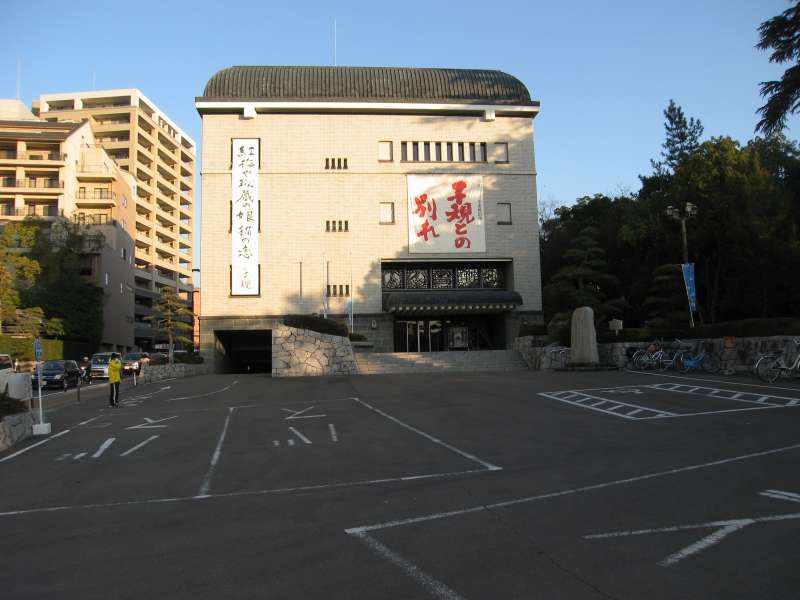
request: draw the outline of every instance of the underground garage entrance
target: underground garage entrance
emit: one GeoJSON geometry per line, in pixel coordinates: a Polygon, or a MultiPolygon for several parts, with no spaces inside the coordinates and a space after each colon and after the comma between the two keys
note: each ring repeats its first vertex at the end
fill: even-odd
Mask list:
{"type": "Polygon", "coordinates": [[[236,330],[232,331],[215,331],[217,360],[218,370],[223,373],[271,373],[272,336],[270,330],[236,330]]]}

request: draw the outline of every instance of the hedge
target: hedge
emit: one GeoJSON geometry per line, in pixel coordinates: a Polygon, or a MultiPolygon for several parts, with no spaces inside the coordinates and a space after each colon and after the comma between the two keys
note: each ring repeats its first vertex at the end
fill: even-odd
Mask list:
{"type": "Polygon", "coordinates": [[[635,328],[624,329],[617,335],[607,329],[598,333],[598,342],[646,342],[658,339],[671,340],[675,339],[720,338],[728,336],[739,337],[763,337],[787,335],[800,335],[800,319],[792,318],[768,318],[766,319],[748,319],[737,321],[700,325],[692,329],[687,328],[671,329],[635,328]]]}
{"type": "Polygon", "coordinates": [[[348,329],[345,324],[329,319],[317,316],[299,315],[289,316],[284,318],[284,324],[289,327],[300,329],[306,329],[320,333],[343,337],[348,336],[348,329]]]}
{"type": "MultiPolygon", "coordinates": [[[[34,360],[34,342],[33,338],[20,338],[3,335],[0,335],[0,354],[9,354],[13,359],[24,360],[34,360]]],[[[43,355],[44,360],[56,360],[64,358],[64,343],[62,340],[48,339],[43,339],[43,355]]]]}

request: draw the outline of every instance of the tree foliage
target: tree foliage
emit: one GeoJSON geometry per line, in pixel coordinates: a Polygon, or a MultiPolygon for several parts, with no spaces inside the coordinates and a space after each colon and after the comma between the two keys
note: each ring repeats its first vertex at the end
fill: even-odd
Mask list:
{"type": "Polygon", "coordinates": [[[765,81],[760,83],[760,94],[768,101],[757,111],[761,116],[755,130],[769,136],[776,134],[785,128],[787,116],[800,111],[800,0],[782,13],[762,23],[759,27],[760,40],[756,47],[766,51],[772,50],[769,61],[777,64],[794,63],[784,71],[780,80],[765,81]]]}
{"type": "Polygon", "coordinates": [[[666,138],[662,146],[662,161],[657,162],[651,161],[655,173],[660,176],[664,176],[674,172],[677,166],[692,156],[699,147],[704,129],[700,120],[691,117],[687,120],[681,107],[670,99],[668,107],[664,110],[666,138]]]}
{"type": "Polygon", "coordinates": [[[189,346],[194,342],[185,334],[193,330],[192,319],[194,315],[192,311],[180,298],[175,290],[170,287],[162,287],[160,296],[154,307],[156,315],[145,317],[147,321],[151,322],[157,333],[167,337],[169,344],[169,359],[171,364],[174,360],[173,355],[175,341],[189,346]]]}

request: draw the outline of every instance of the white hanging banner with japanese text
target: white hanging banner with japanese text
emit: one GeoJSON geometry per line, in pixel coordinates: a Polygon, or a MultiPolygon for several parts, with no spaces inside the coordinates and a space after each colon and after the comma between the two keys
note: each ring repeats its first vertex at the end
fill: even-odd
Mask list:
{"type": "Polygon", "coordinates": [[[260,294],[259,259],[259,139],[232,139],[232,183],[231,224],[232,253],[231,260],[231,296],[251,296],[260,294]]]}
{"type": "Polygon", "coordinates": [[[482,175],[407,175],[408,195],[408,229],[410,253],[462,254],[486,252],[483,197],[482,192],[482,175]]]}

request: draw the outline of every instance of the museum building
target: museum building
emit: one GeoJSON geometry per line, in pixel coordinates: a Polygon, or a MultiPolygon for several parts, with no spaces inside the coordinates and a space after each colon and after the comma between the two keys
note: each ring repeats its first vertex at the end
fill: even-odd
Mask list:
{"type": "Polygon", "coordinates": [[[500,71],[459,69],[237,66],[220,70],[209,81],[195,105],[202,118],[202,284],[204,296],[200,338],[201,352],[221,370],[235,370],[245,363],[256,370],[269,370],[272,325],[288,315],[319,315],[348,322],[354,332],[364,335],[375,352],[428,352],[510,348],[522,322],[542,319],[533,121],[540,109],[520,80],[500,71]]]}

